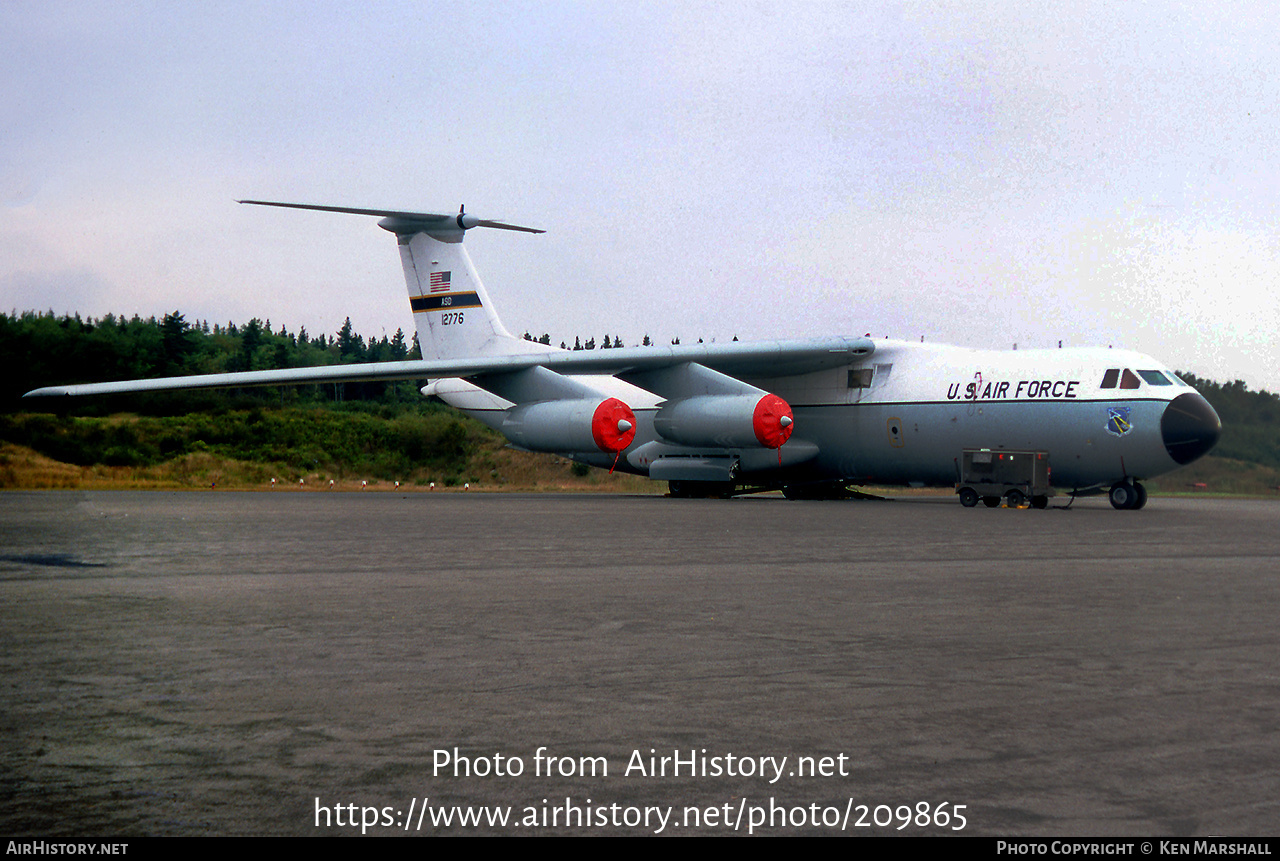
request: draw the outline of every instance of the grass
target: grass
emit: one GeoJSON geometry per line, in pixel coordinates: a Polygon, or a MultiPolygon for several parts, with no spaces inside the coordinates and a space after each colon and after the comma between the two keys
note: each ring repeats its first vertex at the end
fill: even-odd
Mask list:
{"type": "Polygon", "coordinates": [[[435,473],[424,467],[406,473],[402,479],[391,479],[349,474],[346,470],[322,469],[301,472],[278,463],[247,462],[204,452],[188,454],[159,464],[144,466],[76,465],[59,462],[22,446],[7,444],[0,446],[0,489],[192,489],[207,488],[245,490],[287,489],[313,491],[332,490],[422,492],[435,491],[469,491],[661,493],[666,486],[632,475],[591,468],[584,477],[574,473],[571,462],[556,456],[505,449],[483,452],[469,463],[461,475],[435,473]]]}
{"type": "Polygon", "coordinates": [[[1280,497],[1280,470],[1261,464],[1221,457],[1209,456],[1167,475],[1145,482],[1150,493],[1161,495],[1200,496],[1212,495],[1231,496],[1280,497]]]}

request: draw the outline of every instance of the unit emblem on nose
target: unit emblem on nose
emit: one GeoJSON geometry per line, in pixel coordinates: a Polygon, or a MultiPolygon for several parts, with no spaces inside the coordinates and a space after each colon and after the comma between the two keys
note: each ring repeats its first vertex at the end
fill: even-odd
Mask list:
{"type": "Polygon", "coordinates": [[[1133,426],[1129,420],[1131,407],[1108,407],[1108,418],[1105,427],[1108,433],[1117,436],[1122,436],[1131,431],[1133,426]]]}

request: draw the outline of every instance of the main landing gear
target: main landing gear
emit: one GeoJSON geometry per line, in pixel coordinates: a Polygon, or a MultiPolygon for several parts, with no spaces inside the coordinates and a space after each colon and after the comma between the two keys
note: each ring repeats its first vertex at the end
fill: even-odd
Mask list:
{"type": "Polygon", "coordinates": [[[1109,499],[1112,506],[1118,510],[1138,510],[1145,506],[1148,496],[1145,487],[1137,481],[1121,481],[1112,486],[1109,493],[1109,499]]]}

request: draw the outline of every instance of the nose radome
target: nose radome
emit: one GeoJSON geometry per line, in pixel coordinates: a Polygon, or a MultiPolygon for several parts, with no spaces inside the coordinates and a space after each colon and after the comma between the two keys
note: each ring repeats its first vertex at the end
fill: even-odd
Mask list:
{"type": "Polygon", "coordinates": [[[1161,419],[1161,430],[1163,442],[1170,457],[1179,464],[1183,465],[1191,463],[1212,449],[1220,437],[1222,425],[1219,417],[1207,400],[1198,393],[1187,393],[1179,396],[1168,404],[1161,419]]]}

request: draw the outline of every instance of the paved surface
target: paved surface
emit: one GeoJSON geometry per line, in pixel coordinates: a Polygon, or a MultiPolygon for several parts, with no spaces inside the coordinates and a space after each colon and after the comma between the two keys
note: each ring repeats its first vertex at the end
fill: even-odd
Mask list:
{"type": "Polygon", "coordinates": [[[505,809],[569,833],[655,832],[671,807],[664,833],[721,832],[769,813],[763,834],[836,831],[811,821],[850,816],[850,833],[890,833],[911,812],[907,834],[945,830],[916,824],[915,805],[965,817],[964,833],[995,835],[1273,835],[1280,821],[1280,503],[1154,499],[1144,512],[1113,512],[1102,500],[1078,502],[1071,511],[965,510],[949,498],[886,502],[688,501],[646,497],[344,494],[279,493],[0,493],[0,834],[45,836],[360,833],[342,823],[372,816],[371,834],[398,833],[412,806],[412,832],[428,798],[421,831],[534,833],[533,825],[431,827],[430,820],[457,805],[505,809]],[[632,767],[639,758],[696,755],[708,773],[649,776],[632,767]],[[455,748],[481,770],[524,768],[521,775],[455,777],[450,763],[455,748]],[[829,758],[829,777],[799,777],[796,757],[829,758]],[[589,773],[548,777],[534,756],[541,746],[555,756],[553,770],[589,773]],[[853,826],[878,817],[888,828],[853,826]]]}

